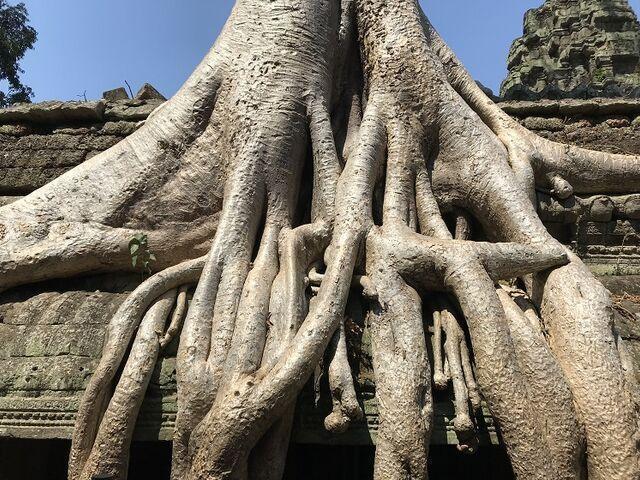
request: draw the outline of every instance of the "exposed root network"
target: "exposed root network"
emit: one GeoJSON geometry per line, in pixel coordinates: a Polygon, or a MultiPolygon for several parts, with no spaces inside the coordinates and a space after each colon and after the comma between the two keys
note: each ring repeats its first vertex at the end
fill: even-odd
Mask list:
{"type": "Polygon", "coordinates": [[[536,137],[508,117],[483,94],[427,21],[415,0],[239,0],[216,45],[181,90],[128,139],[16,203],[1,209],[0,287],[99,270],[119,271],[128,269],[127,242],[134,232],[145,232],[162,270],[144,281],[122,305],[110,323],[102,359],[87,388],[78,413],[70,460],[69,479],[88,480],[99,474],[126,479],[130,443],[138,412],[159,352],[177,337],[178,409],[171,470],[173,479],[275,479],[282,478],[296,397],[325,357],[333,409],[324,419],[327,430],[341,433],[363,417],[349,362],[345,310],[349,295],[357,295],[368,311],[379,416],[375,479],[426,479],[433,418],[432,390],[452,387],[459,449],[472,453],[477,447],[475,415],[484,400],[498,424],[517,477],[531,479],[616,479],[640,478],[636,410],[611,326],[612,306],[606,291],[576,257],[549,235],[535,212],[536,189],[564,199],[574,193],[629,192],[640,187],[640,159],[562,146],[536,137]],[[427,331],[432,328],[430,360],[427,331]]]}

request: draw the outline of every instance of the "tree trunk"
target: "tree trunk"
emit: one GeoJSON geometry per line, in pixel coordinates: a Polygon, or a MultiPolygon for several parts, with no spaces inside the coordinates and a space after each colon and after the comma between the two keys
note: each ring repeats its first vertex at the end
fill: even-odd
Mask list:
{"type": "Polygon", "coordinates": [[[178,411],[172,465],[174,479],[280,478],[295,399],[328,349],[334,410],[325,424],[339,432],[360,415],[346,354],[344,319],[348,296],[360,295],[370,311],[380,427],[374,477],[425,479],[432,411],[431,374],[438,389],[453,380],[456,410],[455,428],[463,450],[474,449],[472,414],[482,395],[500,427],[517,477],[548,479],[627,479],[640,477],[636,419],[612,331],[610,299],[580,261],[549,235],[534,210],[535,188],[551,189],[559,197],[582,192],[631,192],[640,185],[640,159],[561,146],[534,136],[508,117],[485,96],[431,26],[415,0],[239,0],[216,44],[180,91],[129,138],[16,203],[0,209],[0,287],[89,272],[129,270],[128,242],[135,233],[145,233],[162,271],[148,278],[132,295],[111,321],[103,357],[82,400],[73,439],[69,476],[73,480],[104,474],[124,480],[133,425],[157,352],[178,333],[178,411]],[[523,278],[531,288],[520,303],[496,282],[523,278]],[[434,317],[434,368],[426,355],[424,304],[434,317]],[[549,330],[549,339],[539,334],[537,309],[549,330]],[[446,216],[457,217],[457,230],[449,232],[446,216]],[[192,300],[186,309],[186,289],[197,283],[192,300]],[[128,352],[124,373],[115,378],[128,352]]]}

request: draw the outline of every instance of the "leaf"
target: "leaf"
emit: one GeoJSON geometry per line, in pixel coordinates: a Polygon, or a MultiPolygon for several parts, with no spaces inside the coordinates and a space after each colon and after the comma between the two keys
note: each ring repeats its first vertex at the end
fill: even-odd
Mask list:
{"type": "Polygon", "coordinates": [[[137,243],[130,243],[129,250],[130,250],[130,254],[132,255],[136,254],[139,250],[140,249],[140,245],[137,243]]]}
{"type": "Polygon", "coordinates": [[[156,254],[150,253],[149,256],[149,260],[154,261],[158,260],[157,259],[155,255],[156,254]]]}
{"type": "Polygon", "coordinates": [[[134,268],[138,265],[137,264],[138,255],[132,255],[131,257],[132,265],[134,268]]]}

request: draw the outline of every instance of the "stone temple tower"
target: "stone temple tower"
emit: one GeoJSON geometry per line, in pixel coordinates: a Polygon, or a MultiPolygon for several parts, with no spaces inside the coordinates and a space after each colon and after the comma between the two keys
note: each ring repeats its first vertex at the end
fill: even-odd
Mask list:
{"type": "Polygon", "coordinates": [[[640,97],[640,25],[636,16],[626,0],[546,0],[541,7],[529,10],[524,17],[524,35],[513,43],[508,60],[508,75],[501,88],[501,94],[505,99],[576,98],[607,97],[640,97]]]}

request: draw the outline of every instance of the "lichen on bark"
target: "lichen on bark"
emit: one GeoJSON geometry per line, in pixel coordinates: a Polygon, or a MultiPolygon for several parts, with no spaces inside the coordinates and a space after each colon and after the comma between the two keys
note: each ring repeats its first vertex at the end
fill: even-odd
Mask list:
{"type": "Polygon", "coordinates": [[[462,450],[475,450],[473,414],[483,397],[498,423],[517,478],[557,479],[627,479],[640,477],[636,414],[611,327],[612,311],[609,295],[578,259],[549,235],[534,210],[536,188],[564,198],[575,193],[640,191],[640,159],[562,146],[534,136],[506,115],[485,96],[431,26],[415,0],[239,0],[214,47],[175,96],[151,115],[144,126],[125,140],[21,200],[0,209],[0,289],[53,277],[131,269],[127,243],[134,233],[146,234],[159,272],[145,280],[123,304],[110,323],[103,355],[80,404],[72,446],[68,477],[75,480],[104,475],[126,479],[129,448],[135,421],[158,351],[177,335],[178,410],[172,464],[173,479],[276,479],[282,476],[295,399],[326,353],[334,409],[325,422],[328,429],[341,432],[362,414],[353,387],[343,323],[349,295],[361,297],[369,313],[380,424],[375,464],[376,479],[427,479],[429,438],[432,428],[432,371],[437,389],[453,381],[456,411],[455,427],[462,450]],[[424,318],[434,318],[434,367],[430,367],[424,318]]]}

